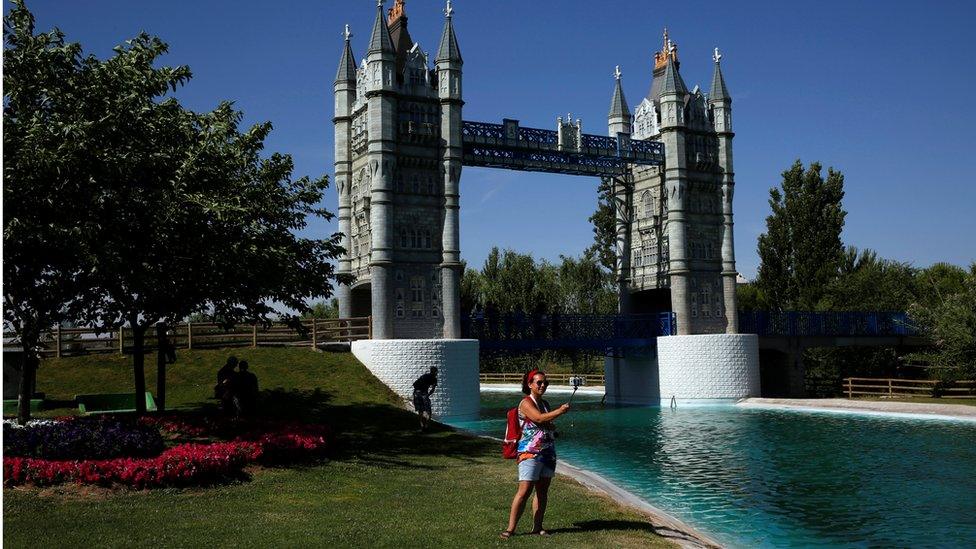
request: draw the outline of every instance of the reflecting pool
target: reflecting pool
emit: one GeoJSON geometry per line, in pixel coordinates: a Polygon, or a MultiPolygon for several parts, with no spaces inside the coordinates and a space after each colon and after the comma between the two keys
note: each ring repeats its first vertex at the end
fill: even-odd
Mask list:
{"type": "MultiPolygon", "coordinates": [[[[600,406],[601,395],[579,393],[573,401],[573,411],[558,420],[557,454],[571,463],[596,472],[722,542],[735,547],[883,546],[888,547],[976,547],[976,423],[923,419],[739,408],[732,405],[618,408],[600,406]]],[[[453,424],[476,432],[501,437],[505,426],[505,410],[517,404],[521,393],[483,392],[481,420],[453,424]]],[[[551,394],[547,398],[554,406],[565,401],[569,394],[551,394]]]]}

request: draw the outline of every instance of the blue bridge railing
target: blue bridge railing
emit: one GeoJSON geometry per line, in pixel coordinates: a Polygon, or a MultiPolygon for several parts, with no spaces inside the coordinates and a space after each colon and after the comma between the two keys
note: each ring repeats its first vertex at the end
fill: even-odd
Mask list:
{"type": "Polygon", "coordinates": [[[662,313],[631,315],[545,314],[509,313],[505,314],[490,314],[478,313],[462,317],[462,338],[479,339],[482,351],[579,350],[589,350],[607,352],[614,349],[655,347],[657,336],[675,335],[676,331],[675,315],[671,311],[662,313]]]}
{"type": "Polygon", "coordinates": [[[763,336],[826,336],[833,337],[856,336],[911,336],[918,335],[918,331],[909,321],[907,314],[902,312],[805,312],[789,311],[781,312],[759,311],[739,311],[739,333],[753,333],[763,336]]]}

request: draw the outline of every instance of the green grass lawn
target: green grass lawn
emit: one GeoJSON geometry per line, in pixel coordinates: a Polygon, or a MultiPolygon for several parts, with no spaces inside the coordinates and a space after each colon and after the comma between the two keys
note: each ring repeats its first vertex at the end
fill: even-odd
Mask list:
{"type": "MultiPolygon", "coordinates": [[[[340,433],[330,461],[321,465],[289,468],[253,468],[249,480],[211,488],[141,491],[94,489],[73,486],[5,489],[3,503],[3,540],[12,547],[143,546],[325,546],[364,547],[601,546],[626,547],[669,545],[641,515],[591,493],[573,481],[558,476],[553,486],[546,526],[555,534],[549,538],[521,535],[503,543],[497,535],[504,528],[515,485],[515,465],[501,458],[498,444],[444,428],[420,435],[415,415],[401,408],[398,399],[349,354],[318,354],[306,349],[237,349],[232,352],[249,363],[260,380],[265,414],[331,424],[340,433]]],[[[131,391],[131,369],[127,358],[114,354],[45,361],[38,373],[38,390],[66,406],[75,393],[131,391]]],[[[181,351],[178,363],[169,367],[167,399],[170,405],[188,409],[216,406],[211,397],[216,371],[231,351],[181,351]]],[[[154,392],[154,366],[147,369],[148,388],[154,392]]],[[[523,517],[521,532],[532,526],[528,514],[523,517]]],[[[63,416],[68,407],[45,413],[63,416]]]]}

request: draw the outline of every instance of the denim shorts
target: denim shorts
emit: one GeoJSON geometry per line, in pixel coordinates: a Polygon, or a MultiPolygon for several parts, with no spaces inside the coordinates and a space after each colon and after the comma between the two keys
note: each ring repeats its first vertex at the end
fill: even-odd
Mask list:
{"type": "Polygon", "coordinates": [[[541,478],[552,478],[555,474],[555,459],[545,460],[540,456],[536,456],[538,457],[526,459],[518,463],[518,481],[537,481],[541,478]]]}

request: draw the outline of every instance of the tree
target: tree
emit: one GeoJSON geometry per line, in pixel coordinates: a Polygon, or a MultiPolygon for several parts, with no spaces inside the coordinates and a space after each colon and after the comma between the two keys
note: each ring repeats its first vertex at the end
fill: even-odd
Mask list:
{"type": "Polygon", "coordinates": [[[848,246],[845,250],[840,261],[837,276],[826,289],[821,305],[823,309],[835,311],[867,311],[904,312],[913,301],[916,288],[916,270],[908,264],[879,258],[874,250],[866,249],[860,252],[856,247],[848,246]]]}
{"type": "MultiPolygon", "coordinates": [[[[115,56],[103,62],[89,55],[78,63],[67,85],[41,95],[57,105],[63,101],[74,125],[53,126],[54,133],[75,128],[81,151],[70,160],[69,172],[78,174],[89,200],[78,214],[79,204],[59,199],[52,207],[69,215],[81,216],[76,242],[83,254],[79,261],[88,287],[98,298],[86,300],[82,316],[101,326],[119,326],[127,322],[132,332],[136,408],[144,412],[144,341],[146,328],[160,321],[173,321],[206,309],[228,326],[245,320],[268,323],[276,312],[268,303],[276,302],[301,314],[308,310],[307,299],[330,296],[336,275],[330,261],[341,252],[337,235],[321,240],[297,237],[311,215],[331,219],[331,213],[316,207],[328,183],[326,177],[292,179],[292,158],[278,154],[262,156],[265,138],[271,130],[270,123],[258,124],[242,132],[239,128],[242,115],[223,102],[213,112],[200,114],[185,109],[173,98],[165,95],[190,79],[188,67],[154,67],[157,60],[168,48],[159,39],[143,34],[115,49],[115,56]]],[[[59,156],[58,148],[47,148],[35,154],[59,156]]],[[[285,320],[300,328],[298,315],[285,315],[285,320]]],[[[17,32],[31,34],[33,29],[24,24],[17,32]]],[[[43,111],[43,103],[31,107],[43,111]]]]}
{"type": "MultiPolygon", "coordinates": [[[[941,378],[963,377],[973,379],[976,375],[976,263],[972,263],[968,272],[964,272],[964,277],[958,290],[949,292],[941,291],[934,294],[935,299],[921,299],[910,307],[910,316],[917,326],[932,339],[935,345],[935,351],[925,355],[942,371],[941,378]]],[[[943,275],[943,281],[952,281],[949,267],[943,264],[931,268],[943,275]]],[[[945,286],[952,287],[951,282],[945,286]]]]}
{"type": "Polygon", "coordinates": [[[35,19],[21,1],[15,1],[12,9],[3,20],[5,45],[3,69],[4,99],[3,143],[4,147],[4,231],[3,236],[4,322],[17,333],[24,355],[19,395],[18,420],[23,423],[30,417],[30,400],[36,369],[39,364],[38,348],[42,331],[72,318],[87,298],[89,272],[83,268],[82,260],[87,252],[81,240],[86,229],[84,214],[92,205],[84,165],[87,150],[86,121],[80,113],[79,98],[70,92],[80,86],[81,52],[79,45],[65,43],[64,35],[58,30],[34,35],[35,19]]]}
{"type": "Polygon", "coordinates": [[[316,318],[317,319],[332,319],[339,318],[339,313],[338,300],[334,298],[328,301],[320,301],[316,302],[303,314],[303,318],[308,319],[316,318]]]}
{"type": "Polygon", "coordinates": [[[586,250],[585,254],[595,257],[603,268],[612,273],[616,268],[616,217],[612,187],[607,179],[602,179],[598,189],[598,202],[596,210],[588,219],[593,225],[594,243],[586,250]]]}
{"type": "Polygon", "coordinates": [[[561,256],[561,262],[559,266],[559,280],[562,298],[560,307],[562,311],[573,313],[592,314],[613,314],[616,310],[617,297],[611,274],[603,269],[597,259],[590,253],[586,253],[578,259],[571,257],[561,256]]]}
{"type": "Polygon", "coordinates": [[[820,163],[812,163],[806,171],[798,159],[783,175],[782,190],[771,187],[769,202],[772,212],[767,218],[767,232],[759,236],[760,265],[756,285],[767,300],[768,305],[778,310],[815,310],[820,306],[827,287],[836,276],[843,253],[841,234],[846,214],[842,207],[844,176],[830,167],[825,181],[822,176],[820,163]]]}

